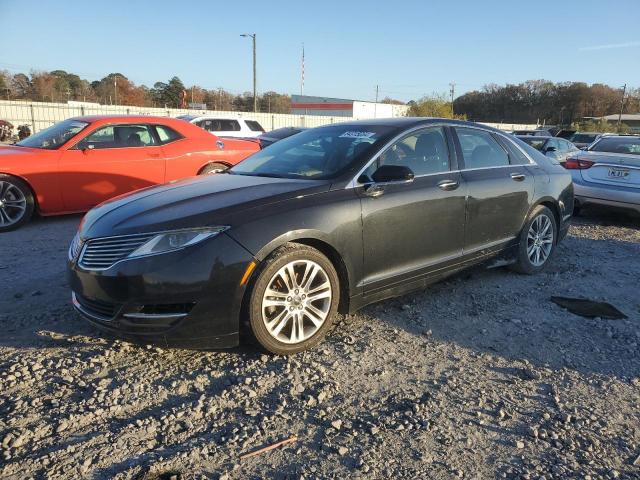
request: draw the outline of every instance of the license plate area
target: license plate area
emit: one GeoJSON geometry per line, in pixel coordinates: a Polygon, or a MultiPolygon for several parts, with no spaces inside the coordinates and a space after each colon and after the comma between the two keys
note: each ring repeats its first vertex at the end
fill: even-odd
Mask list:
{"type": "Polygon", "coordinates": [[[630,175],[630,171],[629,169],[619,168],[609,168],[608,171],[608,177],[612,179],[621,180],[628,180],[630,175]]]}

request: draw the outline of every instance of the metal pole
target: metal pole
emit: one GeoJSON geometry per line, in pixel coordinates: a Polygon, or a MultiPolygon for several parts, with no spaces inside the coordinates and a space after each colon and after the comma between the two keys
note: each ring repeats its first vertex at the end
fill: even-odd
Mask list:
{"type": "Polygon", "coordinates": [[[254,112],[257,112],[257,84],[256,61],[256,33],[250,34],[245,33],[240,35],[242,37],[251,37],[253,44],[253,94],[254,112]]]}
{"type": "Polygon", "coordinates": [[[450,83],[451,107],[451,117],[454,118],[454,101],[455,87],[455,83],[453,82],[451,83],[450,83]]]}
{"type": "Polygon", "coordinates": [[[626,84],[624,84],[623,89],[622,96],[621,100],[620,111],[617,124],[617,132],[620,133],[621,122],[621,118],[623,113],[624,106],[624,102],[626,90],[626,84]]]}
{"type": "Polygon", "coordinates": [[[254,113],[257,112],[257,83],[256,60],[256,36],[255,32],[252,36],[253,44],[253,85],[254,107],[254,113]]]}

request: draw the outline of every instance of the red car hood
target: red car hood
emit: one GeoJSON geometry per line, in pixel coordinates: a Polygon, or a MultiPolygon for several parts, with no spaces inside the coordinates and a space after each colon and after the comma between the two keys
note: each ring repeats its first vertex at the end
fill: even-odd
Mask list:
{"type": "Polygon", "coordinates": [[[41,150],[27,147],[23,147],[12,145],[0,145],[0,157],[12,156],[17,155],[19,156],[30,155],[41,153],[41,150]]]}

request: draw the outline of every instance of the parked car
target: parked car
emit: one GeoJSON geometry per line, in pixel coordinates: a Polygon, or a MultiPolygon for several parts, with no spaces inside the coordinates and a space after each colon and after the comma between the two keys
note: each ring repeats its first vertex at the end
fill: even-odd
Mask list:
{"type": "Polygon", "coordinates": [[[603,133],[593,132],[576,132],[568,139],[579,149],[584,149],[600,137],[603,133]]]}
{"type": "Polygon", "coordinates": [[[640,213],[640,136],[618,135],[603,135],[588,147],[586,151],[580,151],[567,159],[564,166],[571,171],[575,188],[575,213],[578,214],[581,208],[586,205],[594,204],[629,209],[640,213]]]}
{"type": "Polygon", "coordinates": [[[264,148],[278,141],[296,134],[307,129],[303,127],[283,127],[285,128],[276,129],[266,133],[264,133],[258,137],[261,147],[264,148]]]}
{"type": "Polygon", "coordinates": [[[567,140],[561,138],[548,136],[518,136],[518,138],[545,155],[556,160],[561,163],[565,161],[568,156],[580,151],[574,144],[567,140]]]}
{"type": "Polygon", "coordinates": [[[220,171],[240,161],[259,149],[257,142],[215,138],[194,125],[175,119],[144,116],[94,116],[68,119],[28,137],[14,145],[0,145],[0,232],[14,229],[29,221],[34,211],[44,216],[85,211],[98,204],[115,196],[145,187],[159,184],[189,176],[220,171]]]}
{"type": "Polygon", "coordinates": [[[223,118],[215,116],[205,116],[183,115],[176,118],[192,123],[217,136],[222,137],[250,138],[257,137],[265,132],[262,126],[257,121],[240,118],[223,118]]]}
{"type": "Polygon", "coordinates": [[[516,130],[512,132],[514,135],[519,136],[551,136],[550,131],[545,129],[537,129],[533,130],[516,130]]]}
{"type": "Polygon", "coordinates": [[[310,129],[273,144],[220,175],[195,178],[139,191],[104,203],[86,214],[69,250],[69,277],[74,307],[92,323],[119,336],[175,346],[228,347],[236,345],[246,321],[262,347],[276,354],[290,354],[315,346],[330,329],[337,312],[353,312],[367,304],[418,289],[466,267],[485,261],[511,265],[519,272],[534,274],[545,268],[569,226],[573,204],[572,176],[555,162],[509,134],[474,123],[445,119],[396,118],[345,123],[310,129]]]}

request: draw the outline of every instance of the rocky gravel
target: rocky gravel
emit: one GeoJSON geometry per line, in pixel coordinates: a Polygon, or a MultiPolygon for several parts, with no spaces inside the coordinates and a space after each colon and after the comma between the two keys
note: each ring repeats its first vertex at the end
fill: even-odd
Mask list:
{"type": "Polygon", "coordinates": [[[423,291],[367,307],[356,315],[343,317],[329,338],[315,350],[287,358],[267,355],[250,343],[229,351],[210,352],[164,349],[115,341],[93,330],[72,311],[64,275],[66,250],[79,221],[79,216],[39,220],[0,239],[0,479],[46,478],[219,479],[409,478],[628,479],[640,477],[640,221],[635,217],[586,212],[575,224],[546,273],[529,278],[503,269],[473,269],[423,291]],[[629,317],[625,320],[586,319],[569,313],[548,300],[552,294],[609,301],[629,317]],[[298,438],[285,446],[242,460],[240,456],[294,436],[298,438]]]}

